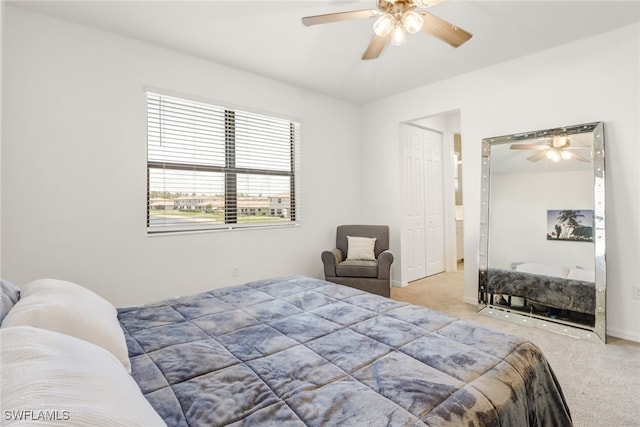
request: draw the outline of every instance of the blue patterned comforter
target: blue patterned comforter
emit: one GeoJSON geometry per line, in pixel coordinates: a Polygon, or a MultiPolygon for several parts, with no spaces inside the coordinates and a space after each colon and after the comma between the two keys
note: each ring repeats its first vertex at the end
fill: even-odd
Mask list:
{"type": "Polygon", "coordinates": [[[487,291],[494,294],[502,294],[521,297],[533,302],[556,308],[594,315],[596,302],[595,282],[568,279],[499,268],[489,268],[487,291]]]}
{"type": "Polygon", "coordinates": [[[396,301],[343,286],[302,276],[259,281],[144,306],[119,309],[119,319],[125,331],[134,377],[145,396],[169,426],[269,425],[278,426],[537,426],[571,426],[570,413],[553,372],[538,348],[524,339],[504,334],[424,308],[396,301]]]}

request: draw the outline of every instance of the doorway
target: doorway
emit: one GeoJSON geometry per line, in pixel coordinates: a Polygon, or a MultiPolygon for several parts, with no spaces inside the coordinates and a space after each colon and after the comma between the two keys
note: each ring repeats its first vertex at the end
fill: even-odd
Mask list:
{"type": "Polygon", "coordinates": [[[406,279],[408,282],[443,272],[445,263],[443,209],[442,134],[428,129],[409,124],[401,124],[401,131],[403,146],[404,186],[404,206],[405,234],[407,241],[406,279]]]}
{"type": "Polygon", "coordinates": [[[463,265],[462,222],[462,182],[461,167],[462,157],[460,131],[460,112],[452,112],[426,118],[414,120],[400,124],[401,161],[402,174],[403,228],[401,234],[402,263],[401,268],[401,284],[405,285],[412,281],[443,272],[455,272],[463,265]]]}

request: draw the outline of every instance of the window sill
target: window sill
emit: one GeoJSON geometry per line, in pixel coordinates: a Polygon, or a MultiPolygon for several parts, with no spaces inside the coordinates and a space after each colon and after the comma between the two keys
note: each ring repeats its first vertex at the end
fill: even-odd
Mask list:
{"type": "Polygon", "coordinates": [[[290,223],[278,225],[244,225],[221,228],[210,229],[192,230],[180,230],[161,232],[146,233],[148,237],[175,236],[180,236],[196,234],[203,234],[214,233],[229,232],[253,230],[268,230],[288,228],[297,228],[302,225],[298,222],[294,223],[290,223]]]}

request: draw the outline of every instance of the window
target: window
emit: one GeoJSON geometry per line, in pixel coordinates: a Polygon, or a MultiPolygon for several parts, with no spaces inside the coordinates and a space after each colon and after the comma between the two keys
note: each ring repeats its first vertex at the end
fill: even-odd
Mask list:
{"type": "Polygon", "coordinates": [[[296,179],[298,163],[299,124],[289,120],[236,110],[148,92],[147,233],[154,233],[284,225],[294,223],[298,218],[296,207],[296,179]],[[275,216],[273,207],[280,201],[286,208],[275,216]]]}

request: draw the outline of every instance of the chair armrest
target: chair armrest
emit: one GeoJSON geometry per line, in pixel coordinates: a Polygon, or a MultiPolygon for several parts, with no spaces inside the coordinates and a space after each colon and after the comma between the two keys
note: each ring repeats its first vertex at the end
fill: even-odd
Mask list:
{"type": "Polygon", "coordinates": [[[324,271],[325,277],[336,277],[336,265],[344,260],[344,256],[343,252],[339,249],[336,248],[331,251],[323,251],[321,255],[322,260],[324,265],[324,271]]]}
{"type": "Polygon", "coordinates": [[[390,267],[394,260],[393,255],[389,250],[387,250],[380,253],[377,260],[378,262],[378,279],[390,279],[390,267]]]}

